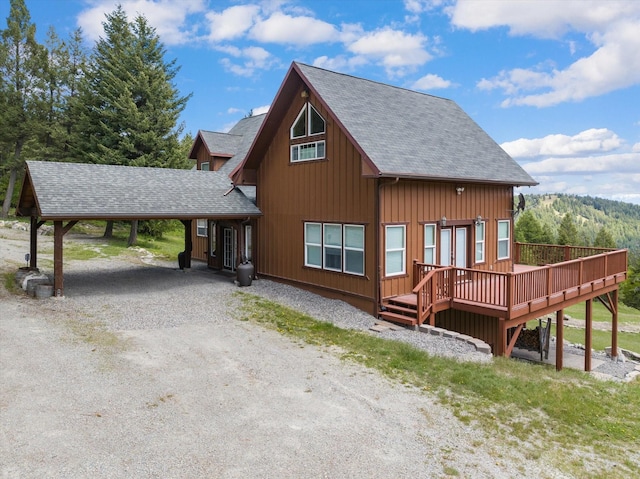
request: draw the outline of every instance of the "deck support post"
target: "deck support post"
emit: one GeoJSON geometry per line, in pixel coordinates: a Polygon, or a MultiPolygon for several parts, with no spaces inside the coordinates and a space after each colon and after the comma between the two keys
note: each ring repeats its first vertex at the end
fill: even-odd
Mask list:
{"type": "Polygon", "coordinates": [[[585,326],[585,355],[584,370],[587,372],[591,371],[591,363],[592,341],[592,312],[593,314],[592,300],[588,299],[585,304],[586,311],[585,312],[586,323],[585,326]]]}
{"type": "Polygon", "coordinates": [[[507,336],[506,332],[507,328],[506,326],[506,322],[504,318],[498,318],[498,343],[496,349],[496,353],[495,351],[496,356],[504,356],[507,352],[507,336]]]}
{"type": "Polygon", "coordinates": [[[556,312],[556,370],[561,371],[563,367],[563,340],[564,314],[564,310],[561,309],[556,312]]]}
{"type": "Polygon", "coordinates": [[[611,292],[610,302],[612,313],[612,336],[611,355],[612,359],[616,359],[618,355],[618,288],[611,292]]]}

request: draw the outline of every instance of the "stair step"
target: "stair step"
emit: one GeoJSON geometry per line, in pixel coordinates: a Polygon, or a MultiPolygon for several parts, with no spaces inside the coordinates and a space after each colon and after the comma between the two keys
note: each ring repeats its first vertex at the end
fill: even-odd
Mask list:
{"type": "Polygon", "coordinates": [[[386,309],[392,312],[398,313],[402,314],[402,313],[414,316],[417,315],[417,309],[392,303],[385,303],[384,305],[386,309]]]}
{"type": "Polygon", "coordinates": [[[379,312],[379,316],[384,319],[391,322],[408,325],[415,326],[417,323],[417,318],[408,316],[385,311],[386,312],[379,312]]]}

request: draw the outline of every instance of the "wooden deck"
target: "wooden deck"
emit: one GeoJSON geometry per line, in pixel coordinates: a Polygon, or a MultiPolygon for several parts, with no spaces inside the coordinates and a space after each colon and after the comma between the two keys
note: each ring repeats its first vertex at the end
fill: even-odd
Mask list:
{"type": "Polygon", "coordinates": [[[517,244],[515,257],[521,261],[526,260],[528,264],[515,264],[512,272],[506,273],[414,263],[414,288],[412,292],[384,300],[381,316],[389,320],[410,325],[421,324],[427,321],[433,325],[436,313],[450,308],[499,318],[512,326],[517,326],[531,319],[560,310],[566,307],[616,290],[627,274],[627,251],[545,245],[517,244]],[[560,259],[560,262],[541,265],[530,263],[560,259]]]}

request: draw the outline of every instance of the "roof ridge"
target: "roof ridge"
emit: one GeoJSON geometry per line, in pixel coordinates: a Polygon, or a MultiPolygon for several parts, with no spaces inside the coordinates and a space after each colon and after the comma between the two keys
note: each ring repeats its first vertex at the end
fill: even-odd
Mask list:
{"type": "Polygon", "coordinates": [[[430,97],[441,100],[450,101],[448,102],[457,103],[452,99],[443,97],[432,94],[410,89],[410,88],[394,85],[353,75],[346,73],[334,71],[319,67],[296,61],[292,63],[301,66],[311,68],[333,74],[351,78],[352,79],[374,84],[385,87],[400,90],[407,92],[430,97]]]}

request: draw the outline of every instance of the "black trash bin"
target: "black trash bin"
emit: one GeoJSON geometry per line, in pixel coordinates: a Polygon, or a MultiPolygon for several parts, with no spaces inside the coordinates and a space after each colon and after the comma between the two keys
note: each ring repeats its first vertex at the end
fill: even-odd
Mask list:
{"type": "Polygon", "coordinates": [[[180,270],[184,270],[185,266],[185,252],[183,251],[178,254],[178,262],[179,268],[180,270]]]}
{"type": "Polygon", "coordinates": [[[254,267],[252,263],[248,261],[246,261],[237,266],[237,280],[239,286],[250,286],[252,282],[252,278],[254,273],[254,267]]]}

